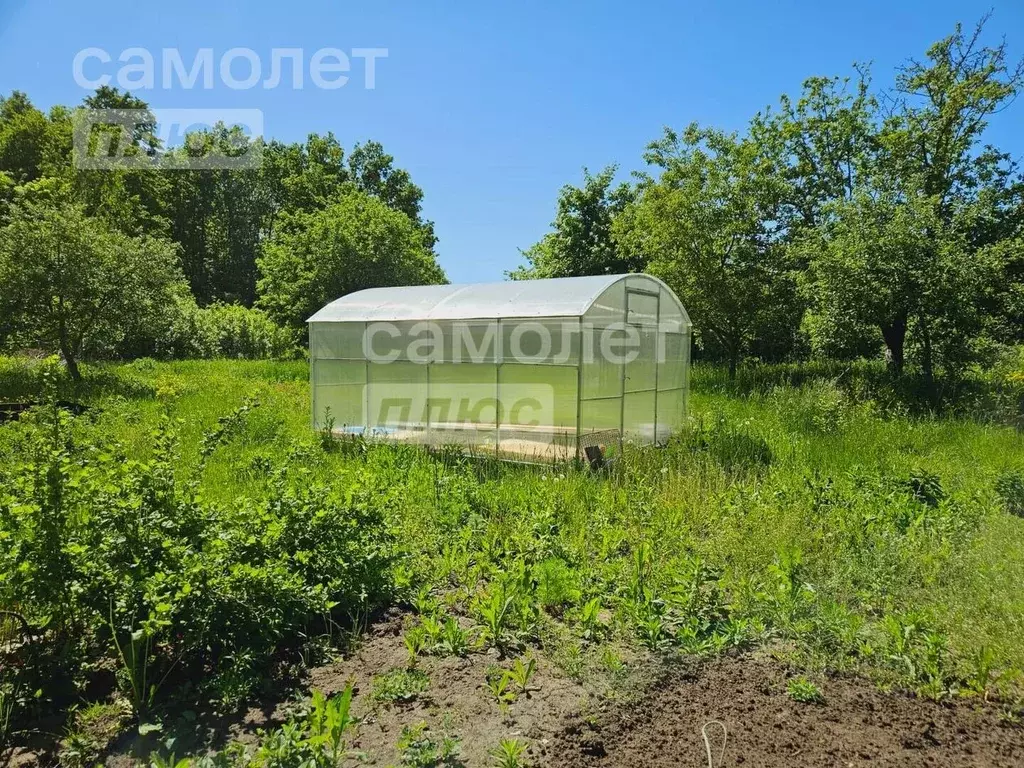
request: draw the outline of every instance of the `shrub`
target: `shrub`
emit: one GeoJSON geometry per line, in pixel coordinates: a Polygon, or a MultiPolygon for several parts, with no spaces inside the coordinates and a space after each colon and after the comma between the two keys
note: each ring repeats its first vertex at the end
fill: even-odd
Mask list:
{"type": "Polygon", "coordinates": [[[903,485],[914,499],[933,508],[938,507],[939,503],[946,498],[946,494],[942,486],[940,477],[927,470],[919,469],[912,473],[903,485]]]}
{"type": "Polygon", "coordinates": [[[364,475],[345,488],[312,483],[300,461],[284,461],[271,472],[264,498],[240,498],[227,507],[199,500],[195,480],[179,474],[176,437],[165,424],[152,433],[153,452],[148,461],[129,460],[119,445],[97,437],[62,413],[45,410],[25,421],[26,460],[9,470],[0,484],[0,540],[11,542],[0,549],[0,604],[18,605],[32,623],[47,623],[47,637],[55,646],[74,649],[70,672],[77,674],[103,657],[120,668],[122,687],[142,713],[162,695],[159,682],[176,677],[202,679],[215,695],[228,690],[233,698],[244,697],[268,663],[283,650],[299,643],[304,632],[331,614],[342,617],[367,612],[391,597],[392,538],[364,475]]]}
{"type": "Polygon", "coordinates": [[[26,401],[36,396],[40,388],[40,375],[44,365],[43,361],[36,360],[26,357],[0,357],[0,400],[10,399],[20,401],[26,401]]]}
{"type": "Polygon", "coordinates": [[[1000,474],[995,483],[995,489],[1003,504],[1006,511],[1018,517],[1024,517],[1024,472],[1011,470],[1000,474]]]}
{"type": "Polygon", "coordinates": [[[291,333],[277,325],[261,310],[230,304],[217,303],[204,308],[197,307],[191,298],[180,300],[168,331],[154,341],[154,355],[166,358],[234,358],[263,359],[287,356],[294,348],[294,339],[291,333]]]}

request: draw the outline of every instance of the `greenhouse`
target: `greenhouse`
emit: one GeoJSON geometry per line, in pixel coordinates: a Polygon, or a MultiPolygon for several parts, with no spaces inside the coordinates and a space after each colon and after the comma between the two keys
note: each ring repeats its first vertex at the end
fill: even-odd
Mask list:
{"type": "Polygon", "coordinates": [[[468,451],[527,461],[553,461],[580,458],[596,464],[618,453],[625,442],[662,443],[681,428],[687,408],[691,325],[682,303],[664,283],[649,275],[631,274],[460,285],[441,285],[377,288],[355,292],[330,303],[309,319],[313,425],[318,430],[434,446],[457,445],[468,451]]]}

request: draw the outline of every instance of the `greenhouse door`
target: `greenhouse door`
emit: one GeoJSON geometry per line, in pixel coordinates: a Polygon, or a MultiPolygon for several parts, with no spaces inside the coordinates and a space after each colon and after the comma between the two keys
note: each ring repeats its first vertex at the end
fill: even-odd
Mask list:
{"type": "Polygon", "coordinates": [[[622,434],[645,443],[654,441],[657,433],[656,417],[657,411],[657,338],[659,315],[659,294],[652,292],[626,288],[626,322],[631,331],[636,331],[639,340],[638,355],[623,367],[622,434]]]}

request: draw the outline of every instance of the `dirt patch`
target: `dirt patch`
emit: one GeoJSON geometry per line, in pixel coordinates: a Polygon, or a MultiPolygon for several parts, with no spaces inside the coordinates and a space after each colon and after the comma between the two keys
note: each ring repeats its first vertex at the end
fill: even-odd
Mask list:
{"type": "MultiPolygon", "coordinates": [[[[565,723],[580,718],[589,698],[584,686],[568,678],[538,650],[527,653],[537,659],[537,669],[527,688],[504,712],[486,685],[487,672],[496,668],[511,669],[513,658],[499,658],[495,653],[472,653],[465,657],[420,656],[416,668],[429,676],[429,685],[412,700],[389,703],[373,700],[374,678],[408,666],[409,654],[401,635],[408,617],[396,613],[374,627],[349,657],[336,664],[310,670],[307,687],[337,694],[350,682],[354,683],[353,714],[363,720],[348,745],[363,755],[351,764],[391,766],[400,763],[396,745],[404,727],[425,723],[432,737],[454,736],[460,739],[460,760],[467,766],[490,766],[495,761],[487,755],[504,738],[516,738],[529,744],[526,756],[530,765],[559,765],[549,746],[564,733],[565,723]]],[[[228,737],[252,743],[256,728],[267,728],[286,720],[288,704],[278,707],[251,709],[243,721],[233,726],[228,737]]]]}
{"type": "MultiPolygon", "coordinates": [[[[724,724],[728,737],[721,761],[722,731],[715,725],[708,732],[715,758],[712,765],[749,767],[838,766],[1024,766],[1024,727],[1001,718],[999,707],[974,698],[937,703],[900,693],[883,692],[864,679],[838,676],[811,677],[825,698],[821,703],[798,703],[786,693],[791,670],[762,653],[707,661],[666,664],[646,655],[625,656],[625,668],[610,686],[611,678],[585,671],[583,684],[571,678],[540,649],[527,652],[538,663],[528,691],[503,710],[485,684],[493,667],[510,669],[513,659],[500,659],[493,653],[472,653],[466,657],[421,657],[415,665],[430,681],[408,701],[382,702],[373,700],[374,678],[407,668],[408,656],[402,634],[411,617],[396,612],[374,625],[345,660],[311,670],[305,687],[335,694],[351,682],[355,685],[354,714],[363,719],[349,745],[363,754],[350,764],[384,766],[401,764],[397,744],[405,727],[425,723],[430,736],[439,741],[446,735],[460,739],[460,765],[475,768],[495,765],[489,753],[504,738],[527,742],[526,763],[534,768],[647,768],[709,765],[701,729],[712,720],[724,724]]],[[[230,739],[255,744],[258,730],[283,723],[296,705],[292,700],[269,702],[227,722],[206,724],[211,742],[222,745],[230,739]]],[[[107,765],[131,766],[128,749],[106,758],[107,765]]]]}
{"type": "Polygon", "coordinates": [[[974,700],[937,703],[902,694],[882,692],[864,680],[835,677],[818,680],[825,701],[819,704],[798,704],[786,694],[788,671],[778,662],[748,656],[715,660],[694,671],[679,671],[668,676],[637,706],[595,725],[572,721],[550,750],[561,757],[555,764],[569,767],[704,766],[709,764],[701,729],[710,721],[722,722],[728,734],[724,756],[719,763],[722,730],[716,726],[708,728],[716,766],[780,767],[805,766],[1024,766],[1024,728],[1002,721],[997,707],[974,700]]]}
{"type": "Polygon", "coordinates": [[[372,701],[373,677],[407,666],[408,655],[402,636],[402,617],[396,617],[376,626],[350,659],[311,671],[309,686],[330,693],[340,691],[350,680],[356,685],[355,714],[364,718],[352,747],[367,754],[361,762],[379,766],[398,763],[396,745],[404,728],[424,721],[437,738],[447,733],[460,739],[460,759],[468,766],[491,765],[488,752],[506,737],[528,742],[530,763],[556,764],[549,746],[561,735],[566,721],[579,716],[589,698],[585,690],[539,653],[532,654],[538,665],[525,694],[521,694],[504,712],[486,685],[488,671],[496,667],[511,668],[511,659],[499,659],[496,655],[475,653],[465,657],[422,657],[416,666],[430,677],[429,687],[410,702],[385,704],[372,701]]]}

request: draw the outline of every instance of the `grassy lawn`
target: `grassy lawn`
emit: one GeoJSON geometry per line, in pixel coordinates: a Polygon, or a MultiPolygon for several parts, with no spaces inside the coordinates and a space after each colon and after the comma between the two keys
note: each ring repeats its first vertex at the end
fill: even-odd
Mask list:
{"type": "MultiPolygon", "coordinates": [[[[611,645],[642,647],[664,654],[711,655],[739,647],[765,646],[805,669],[850,670],[933,697],[987,692],[1017,697],[1024,657],[1024,521],[1014,514],[1013,480],[1024,468],[1024,437],[1014,429],[962,420],[885,414],[872,402],[854,402],[826,381],[741,397],[720,392],[710,371],[696,371],[689,432],[664,449],[635,449],[603,474],[566,466],[524,467],[399,447],[332,443],[310,432],[306,363],[237,361],[141,363],[92,368],[76,397],[93,408],[73,421],[41,414],[0,427],[0,474],[9,490],[0,494],[0,537],[34,541],[2,560],[4,597],[35,623],[51,621],[61,599],[27,586],[15,558],[32,561],[37,584],[53,565],[40,551],[46,536],[24,522],[45,506],[46,467],[65,462],[62,509],[69,509],[65,545],[94,542],[89,558],[111,558],[111,576],[80,576],[80,590],[101,596],[63,619],[59,631],[78,640],[65,674],[80,682],[102,657],[121,666],[121,690],[141,673],[168,675],[153,700],[135,702],[144,711],[180,694],[179,668],[202,671],[212,697],[238,701],[257,692],[268,664],[325,627],[346,625],[385,605],[411,604],[423,619],[407,636],[413,655],[452,646],[439,629],[450,618],[470,627],[462,641],[511,655],[536,645],[568,666],[611,645]],[[103,545],[119,527],[98,528],[99,503],[75,496],[84,485],[152,521],[163,557],[153,569],[118,560],[124,544],[103,545]],[[266,609],[272,627],[256,649],[236,624],[217,624],[223,591],[266,609]],[[371,551],[377,565],[340,571],[314,533],[346,526],[359,526],[336,545],[357,558],[371,551]],[[141,631],[152,640],[146,657],[118,652],[118,632],[141,631]],[[198,651],[213,632],[234,634],[217,659],[198,651]],[[216,536],[177,529],[177,518],[193,514],[216,536]],[[190,625],[196,615],[212,616],[202,628],[190,625]],[[206,565],[184,566],[198,552],[206,565]],[[95,466],[95,476],[75,473],[95,466]]],[[[38,374],[7,360],[0,369],[0,400],[38,389],[38,374]]],[[[54,561],[77,574],[75,551],[54,561]]],[[[67,700],[46,691],[55,708],[67,700]]]]}

